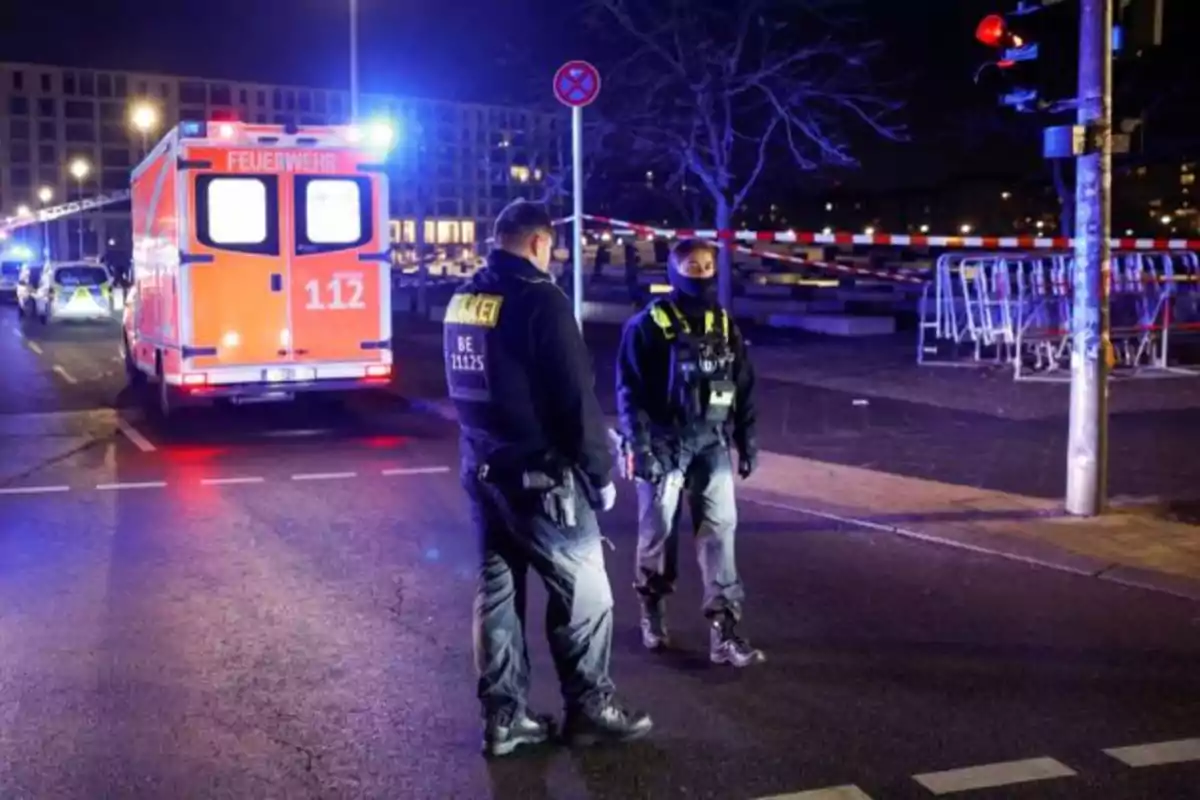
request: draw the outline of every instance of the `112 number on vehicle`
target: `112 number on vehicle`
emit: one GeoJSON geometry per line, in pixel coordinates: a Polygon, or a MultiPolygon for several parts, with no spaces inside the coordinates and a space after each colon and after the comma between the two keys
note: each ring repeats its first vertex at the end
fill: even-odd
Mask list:
{"type": "Polygon", "coordinates": [[[362,309],[367,306],[363,299],[364,291],[362,274],[345,274],[336,276],[324,283],[319,279],[310,279],[305,283],[306,301],[306,310],[343,310],[362,309]]]}

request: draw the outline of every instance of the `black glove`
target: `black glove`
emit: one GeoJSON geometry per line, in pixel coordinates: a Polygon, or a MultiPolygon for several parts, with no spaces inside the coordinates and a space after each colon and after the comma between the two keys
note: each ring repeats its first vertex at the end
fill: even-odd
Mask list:
{"type": "Polygon", "coordinates": [[[646,450],[638,450],[633,453],[634,460],[633,469],[634,477],[653,484],[659,482],[665,474],[663,465],[652,451],[646,450]]]}
{"type": "Polygon", "coordinates": [[[753,449],[744,449],[738,451],[738,473],[741,478],[746,479],[756,470],[757,464],[757,450],[753,449]]]}

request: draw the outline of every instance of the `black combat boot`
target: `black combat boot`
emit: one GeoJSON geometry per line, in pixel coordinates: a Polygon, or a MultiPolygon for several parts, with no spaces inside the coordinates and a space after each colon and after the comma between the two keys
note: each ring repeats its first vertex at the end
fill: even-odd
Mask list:
{"type": "Polygon", "coordinates": [[[737,667],[744,667],[765,662],[765,656],[762,651],[754,648],[736,632],[737,621],[731,614],[723,613],[715,616],[711,619],[710,641],[710,660],[716,664],[727,664],[737,667]]]}
{"type": "Polygon", "coordinates": [[[627,709],[610,697],[598,700],[580,708],[568,710],[564,728],[564,735],[569,745],[584,747],[602,743],[627,742],[643,738],[653,730],[652,718],[644,712],[627,709]]]}
{"type": "Polygon", "coordinates": [[[643,644],[646,649],[653,651],[659,651],[670,647],[670,639],[665,617],[665,598],[643,595],[640,597],[641,611],[640,626],[643,644]]]}
{"type": "Polygon", "coordinates": [[[497,757],[509,755],[519,747],[546,743],[555,733],[553,720],[547,716],[529,714],[526,710],[516,711],[505,709],[488,715],[485,724],[483,751],[486,756],[497,757]]]}

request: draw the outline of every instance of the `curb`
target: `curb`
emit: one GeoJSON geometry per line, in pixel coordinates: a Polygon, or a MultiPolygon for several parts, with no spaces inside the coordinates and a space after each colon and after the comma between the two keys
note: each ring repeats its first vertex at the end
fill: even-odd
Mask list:
{"type": "MultiPolygon", "coordinates": [[[[945,533],[872,520],[863,510],[806,499],[797,501],[794,497],[760,489],[739,488],[738,495],[743,501],[868,530],[882,532],[925,543],[981,554],[1117,584],[1156,592],[1200,603],[1200,580],[1111,561],[1075,552],[1051,543],[944,523],[936,523],[953,529],[953,533],[945,533]]],[[[453,403],[447,399],[431,400],[408,400],[411,408],[446,421],[457,421],[453,403]]]]}
{"type": "Polygon", "coordinates": [[[883,522],[871,521],[862,510],[808,501],[798,501],[792,497],[764,490],[740,489],[739,494],[742,500],[764,506],[784,510],[864,529],[886,533],[923,542],[1024,563],[1057,571],[1152,591],[1200,603],[1200,581],[1186,577],[1118,563],[1079,553],[1042,541],[1029,540],[1009,535],[961,527],[944,534],[883,522]]]}

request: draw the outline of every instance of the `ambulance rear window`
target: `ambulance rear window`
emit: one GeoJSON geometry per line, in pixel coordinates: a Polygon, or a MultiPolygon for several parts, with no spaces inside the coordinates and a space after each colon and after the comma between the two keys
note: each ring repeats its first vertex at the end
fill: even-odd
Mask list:
{"type": "Polygon", "coordinates": [[[371,207],[371,183],[369,178],[360,176],[346,177],[321,177],[297,176],[296,181],[296,195],[297,217],[300,223],[297,227],[297,247],[299,253],[312,253],[360,246],[373,239],[373,217],[371,207]]]}
{"type": "Polygon", "coordinates": [[[278,254],[278,177],[271,175],[241,175],[234,177],[219,175],[200,175],[196,182],[197,238],[207,247],[261,254],[278,254]]]}

